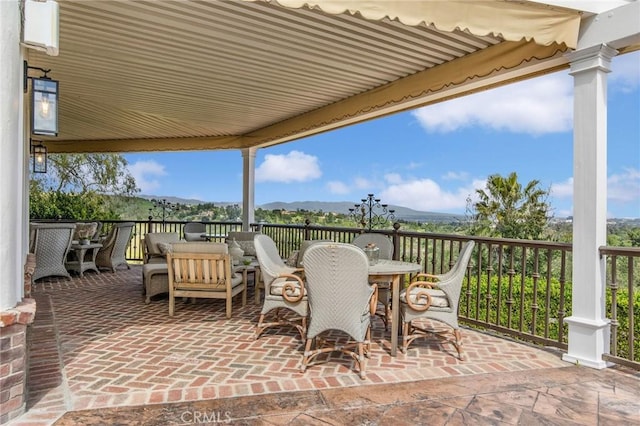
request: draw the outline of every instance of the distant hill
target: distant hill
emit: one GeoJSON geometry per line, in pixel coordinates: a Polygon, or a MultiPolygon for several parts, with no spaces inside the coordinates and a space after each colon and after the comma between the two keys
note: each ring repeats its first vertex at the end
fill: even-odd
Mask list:
{"type": "MultiPolygon", "coordinates": [[[[274,210],[283,209],[291,211],[303,210],[319,212],[318,211],[349,214],[349,209],[354,207],[354,202],[331,202],[309,201],[301,202],[274,202],[256,206],[266,210],[274,210]]],[[[394,216],[398,219],[415,222],[444,222],[448,223],[466,220],[464,215],[460,215],[444,213],[428,212],[419,211],[404,207],[391,205],[388,207],[395,210],[394,216]]]]}
{"type": "MultiPolygon", "coordinates": [[[[171,203],[176,203],[188,205],[196,205],[201,204],[210,203],[210,201],[206,201],[195,199],[188,199],[172,196],[166,196],[148,195],[136,195],[137,197],[148,200],[165,200],[171,203]]],[[[237,204],[241,204],[241,202],[212,202],[217,206],[224,206],[237,204]]]]}
{"type": "MultiPolygon", "coordinates": [[[[282,209],[290,211],[304,210],[314,212],[330,212],[344,214],[349,214],[349,208],[353,208],[354,202],[332,202],[310,201],[301,201],[299,202],[273,202],[256,206],[265,210],[280,210],[282,209]]],[[[467,220],[464,215],[419,211],[404,207],[392,205],[388,207],[395,210],[394,214],[397,219],[414,222],[447,223],[467,220]]],[[[187,199],[171,196],[143,195],[138,195],[139,198],[149,200],[153,199],[160,200],[164,199],[168,202],[192,205],[202,204],[210,202],[194,199],[187,199]]],[[[229,205],[241,204],[241,202],[216,202],[214,204],[221,207],[229,205]]]]}

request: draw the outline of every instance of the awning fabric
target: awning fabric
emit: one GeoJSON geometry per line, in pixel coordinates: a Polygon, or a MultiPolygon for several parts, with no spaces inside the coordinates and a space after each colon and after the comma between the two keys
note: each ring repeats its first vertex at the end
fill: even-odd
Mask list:
{"type": "Polygon", "coordinates": [[[326,13],[337,14],[348,12],[353,15],[359,14],[369,20],[396,20],[406,25],[415,26],[423,25],[430,26],[442,31],[462,30],[477,36],[499,36],[508,41],[534,40],[538,45],[563,44],[570,48],[576,48],[580,22],[579,12],[565,10],[528,2],[520,2],[497,0],[427,0],[382,1],[376,0],[248,0],[245,1],[267,1],[291,8],[299,8],[306,6],[319,9],[326,13]]]}

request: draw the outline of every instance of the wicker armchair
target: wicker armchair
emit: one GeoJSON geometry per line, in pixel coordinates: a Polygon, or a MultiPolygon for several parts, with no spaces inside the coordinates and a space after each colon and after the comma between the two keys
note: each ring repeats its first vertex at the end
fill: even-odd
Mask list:
{"type": "Polygon", "coordinates": [[[187,241],[205,241],[206,239],[205,235],[206,229],[205,224],[198,222],[190,222],[186,223],[183,229],[184,235],[184,239],[187,241]]]}
{"type": "Polygon", "coordinates": [[[98,252],[95,261],[97,268],[107,268],[114,272],[119,265],[125,265],[129,270],[130,267],[126,260],[126,249],[132,236],[134,221],[114,224],[109,233],[102,242],[103,246],[98,252]]]}
{"type": "MultiPolygon", "coordinates": [[[[393,243],[391,239],[385,235],[376,233],[364,233],[357,236],[353,239],[352,244],[363,249],[369,244],[375,244],[375,246],[379,248],[379,259],[392,259],[394,250],[393,243]]],[[[391,286],[392,280],[390,279],[387,281],[378,281],[376,282],[378,290],[378,302],[384,306],[384,314],[377,315],[383,319],[385,325],[385,329],[388,330],[388,325],[391,318],[391,286]]]]}
{"type": "Polygon", "coordinates": [[[41,278],[49,276],[62,276],[71,278],[65,266],[65,261],[72,242],[72,238],[76,225],[74,224],[57,223],[47,224],[33,223],[30,227],[30,249],[35,254],[36,264],[32,278],[34,281],[41,278]]]}
{"type": "Polygon", "coordinates": [[[467,241],[461,248],[457,261],[449,272],[444,274],[434,275],[422,273],[415,276],[413,282],[404,290],[400,294],[400,306],[403,325],[403,338],[402,351],[406,352],[409,344],[418,338],[432,336],[445,342],[453,344],[460,360],[464,359],[462,348],[462,341],[458,323],[458,305],[462,284],[475,242],[467,241]],[[451,327],[453,332],[453,340],[447,330],[442,331],[418,325],[414,321],[420,319],[429,319],[438,321],[451,327]]]}
{"type": "Polygon", "coordinates": [[[305,339],[306,327],[306,320],[308,312],[308,305],[303,280],[296,274],[303,271],[299,268],[287,266],[280,257],[275,243],[269,236],[262,234],[257,234],[254,239],[255,248],[265,291],[264,302],[255,333],[256,340],[266,328],[275,326],[292,325],[298,329],[302,339],[305,339]],[[265,323],[266,316],[275,310],[275,320],[265,323]],[[298,315],[293,318],[284,316],[281,312],[289,310],[298,315]]]}
{"type": "Polygon", "coordinates": [[[368,272],[369,266],[368,258],[362,250],[350,244],[338,243],[318,243],[309,248],[305,255],[305,274],[310,316],[301,368],[303,373],[316,357],[323,353],[338,351],[348,354],[356,361],[361,379],[366,378],[366,363],[365,356],[371,353],[370,318],[375,311],[377,302],[376,293],[376,284],[370,285],[368,272]],[[346,343],[337,339],[332,346],[318,336],[330,330],[335,330],[349,336],[351,340],[346,343]],[[317,344],[321,339],[323,344],[317,344]]]}

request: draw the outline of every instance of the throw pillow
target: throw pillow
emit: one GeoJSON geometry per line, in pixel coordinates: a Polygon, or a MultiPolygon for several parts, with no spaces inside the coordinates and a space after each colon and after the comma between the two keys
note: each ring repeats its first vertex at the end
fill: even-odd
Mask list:
{"type": "Polygon", "coordinates": [[[157,246],[161,254],[165,255],[172,252],[172,244],[163,242],[159,242],[158,241],[157,246]]]}
{"type": "Polygon", "coordinates": [[[297,267],[297,263],[299,252],[298,250],[294,251],[293,251],[286,260],[285,263],[288,266],[293,267],[297,267]]]}
{"type": "Polygon", "coordinates": [[[256,256],[256,252],[254,242],[252,241],[242,241],[236,240],[236,241],[240,247],[244,252],[245,257],[246,256],[256,256]]]}

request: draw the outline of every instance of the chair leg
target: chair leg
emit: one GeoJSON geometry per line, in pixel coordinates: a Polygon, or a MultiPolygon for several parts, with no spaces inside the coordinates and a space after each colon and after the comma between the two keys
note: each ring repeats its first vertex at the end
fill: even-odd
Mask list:
{"type": "Polygon", "coordinates": [[[305,372],[311,357],[311,350],[312,344],[314,339],[308,338],[306,340],[301,367],[301,372],[305,372]]]}
{"type": "Polygon", "coordinates": [[[366,360],[364,354],[364,345],[361,341],[357,344],[358,350],[358,357],[359,371],[359,375],[362,380],[366,379],[366,370],[365,372],[366,364],[366,360]]]}
{"type": "Polygon", "coordinates": [[[265,314],[261,314],[259,318],[258,324],[256,325],[255,334],[255,339],[257,340],[262,332],[264,331],[264,325],[263,327],[265,316],[265,314]]]}
{"type": "Polygon", "coordinates": [[[453,343],[458,353],[458,356],[461,361],[464,361],[464,357],[462,345],[462,339],[461,334],[459,329],[455,329],[453,330],[455,341],[454,339],[453,343]]]}
{"type": "Polygon", "coordinates": [[[406,354],[408,346],[409,342],[410,322],[403,322],[402,327],[402,344],[401,351],[406,354]]]}
{"type": "Polygon", "coordinates": [[[175,300],[175,298],[173,294],[170,294],[169,299],[169,314],[170,316],[174,316],[175,300]]]}
{"type": "Polygon", "coordinates": [[[227,295],[226,302],[226,318],[229,319],[231,318],[232,314],[232,299],[231,295],[227,295]]]}

